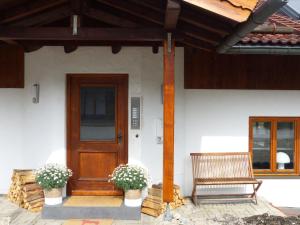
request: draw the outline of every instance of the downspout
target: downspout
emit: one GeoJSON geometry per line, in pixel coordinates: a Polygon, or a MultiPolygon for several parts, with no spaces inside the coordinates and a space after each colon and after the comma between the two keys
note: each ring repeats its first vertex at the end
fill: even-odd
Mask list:
{"type": "Polygon", "coordinates": [[[265,46],[259,46],[241,45],[238,45],[234,46],[227,51],[226,54],[255,54],[282,55],[300,55],[300,46],[295,46],[297,47],[291,46],[273,46],[269,45],[265,46]]]}
{"type": "Polygon", "coordinates": [[[237,26],[236,30],[229,36],[218,46],[217,51],[217,52],[222,54],[227,52],[230,48],[238,42],[245,36],[253,30],[259,25],[263,24],[267,19],[269,17],[277,11],[289,1],[287,0],[267,0],[266,2],[255,11],[252,14],[245,23],[243,23],[237,26]]]}

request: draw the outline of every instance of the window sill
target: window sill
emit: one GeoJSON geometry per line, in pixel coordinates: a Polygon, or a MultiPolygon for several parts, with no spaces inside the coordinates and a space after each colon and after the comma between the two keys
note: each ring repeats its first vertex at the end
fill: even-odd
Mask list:
{"type": "Polygon", "coordinates": [[[300,175],[299,174],[291,173],[290,174],[284,173],[286,174],[283,173],[279,174],[254,174],[254,177],[260,179],[300,179],[300,175]]]}

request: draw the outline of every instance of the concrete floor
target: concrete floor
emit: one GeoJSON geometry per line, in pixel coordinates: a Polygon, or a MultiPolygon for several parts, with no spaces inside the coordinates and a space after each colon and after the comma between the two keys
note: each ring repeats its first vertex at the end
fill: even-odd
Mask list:
{"type": "MultiPolygon", "coordinates": [[[[194,206],[188,199],[186,205],[177,209],[172,211],[173,215],[177,218],[170,222],[163,221],[163,216],[156,218],[151,217],[143,214],[141,221],[121,221],[117,220],[113,221],[113,225],[167,225],[176,224],[199,225],[221,225],[225,222],[220,222],[223,217],[241,218],[260,214],[267,213],[274,215],[284,216],[284,214],[279,210],[273,207],[267,202],[260,198],[258,205],[248,202],[233,203],[221,204],[203,203],[198,206],[194,206]]],[[[18,208],[17,206],[11,203],[4,197],[0,197],[0,225],[62,225],[65,221],[57,220],[47,220],[41,219],[41,213],[31,213],[23,209],[18,208]]]]}
{"type": "Polygon", "coordinates": [[[289,216],[299,216],[300,214],[300,208],[284,207],[279,207],[278,209],[286,215],[289,216]]]}

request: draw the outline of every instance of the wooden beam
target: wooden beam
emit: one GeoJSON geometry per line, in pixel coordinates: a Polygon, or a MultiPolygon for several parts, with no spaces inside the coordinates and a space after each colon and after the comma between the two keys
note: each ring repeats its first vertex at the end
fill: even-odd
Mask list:
{"type": "Polygon", "coordinates": [[[69,7],[67,6],[63,6],[61,7],[52,9],[52,10],[33,15],[29,17],[9,24],[11,26],[41,26],[52,23],[59,20],[66,18],[71,16],[71,11],[69,7]]]}
{"type": "Polygon", "coordinates": [[[164,117],[164,125],[163,130],[164,134],[163,143],[163,201],[169,203],[173,201],[173,196],[174,174],[174,115],[175,93],[174,87],[175,79],[175,44],[173,40],[168,43],[168,40],[164,40],[163,45],[164,50],[163,57],[164,64],[163,83],[163,96],[164,102],[163,106],[164,112],[163,111],[164,117]]]}
{"type": "MultiPolygon", "coordinates": [[[[0,27],[0,40],[32,40],[65,41],[70,41],[74,40],[83,41],[129,41],[154,42],[158,42],[164,40],[166,34],[164,29],[156,28],[139,29],[123,28],[79,28],[78,35],[72,35],[72,28],[60,27],[0,27]]],[[[182,37],[179,33],[175,38],[181,39],[182,37]]]]}
{"type": "Polygon", "coordinates": [[[38,1],[32,1],[32,3],[28,3],[11,9],[12,10],[7,10],[1,13],[0,20],[0,24],[5,24],[22,19],[26,17],[53,7],[58,6],[66,2],[66,0],[40,0],[38,1]]]}
{"type": "Polygon", "coordinates": [[[120,27],[129,28],[133,28],[138,27],[138,23],[137,25],[136,23],[131,21],[124,18],[119,17],[102,10],[85,7],[83,11],[85,16],[101,21],[108,24],[114,25],[120,27]]]}
{"type": "Polygon", "coordinates": [[[115,45],[111,46],[112,53],[115,54],[119,53],[121,51],[122,47],[121,45],[115,45]]]}
{"type": "Polygon", "coordinates": [[[179,17],[179,16],[181,9],[181,1],[179,0],[167,0],[167,2],[165,14],[165,22],[164,26],[166,30],[173,30],[176,28],[179,17]]]}

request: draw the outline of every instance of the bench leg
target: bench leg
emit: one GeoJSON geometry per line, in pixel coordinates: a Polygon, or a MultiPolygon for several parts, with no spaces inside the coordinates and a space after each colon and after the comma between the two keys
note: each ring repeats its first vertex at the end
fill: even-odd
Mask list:
{"type": "Polygon", "coordinates": [[[192,197],[192,203],[193,201],[194,205],[197,205],[197,200],[196,196],[197,198],[196,193],[196,185],[193,186],[192,197]]]}
{"type": "Polygon", "coordinates": [[[260,187],[262,183],[262,181],[259,181],[258,185],[255,187],[254,183],[253,186],[253,191],[254,191],[252,195],[251,194],[251,198],[253,198],[255,202],[256,205],[257,203],[257,197],[256,193],[260,187]]]}
{"type": "Polygon", "coordinates": [[[253,195],[252,193],[251,197],[254,201],[254,202],[257,206],[257,198],[255,185],[253,183],[253,195]]]}

